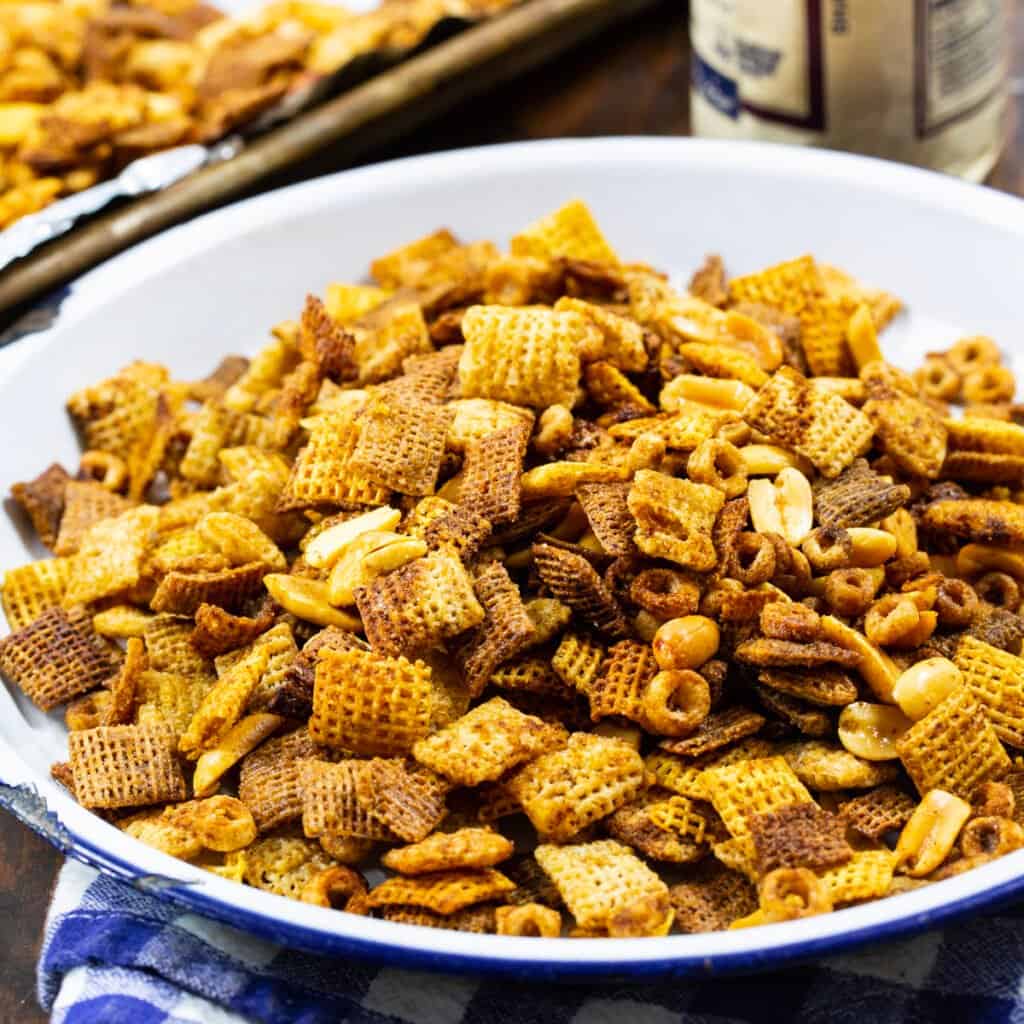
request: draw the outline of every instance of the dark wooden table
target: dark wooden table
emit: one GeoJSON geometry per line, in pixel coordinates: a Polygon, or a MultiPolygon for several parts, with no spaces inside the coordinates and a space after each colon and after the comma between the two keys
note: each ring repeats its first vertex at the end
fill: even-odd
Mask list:
{"type": "MultiPolygon", "coordinates": [[[[565,136],[596,136],[622,134],[686,135],[689,127],[688,100],[689,49],[685,8],[678,0],[667,0],[647,14],[522,79],[450,112],[441,122],[420,129],[401,142],[371,155],[373,161],[470,145],[565,136]]],[[[0,817],[0,1024],[35,1024],[45,1019],[34,1000],[35,964],[45,913],[61,858],[43,841],[5,816],[0,817]]],[[[1006,154],[989,179],[992,186],[1019,194],[1024,193],[1024,105],[1018,104],[1012,119],[1006,154]]],[[[339,166],[328,151],[287,177],[267,183],[268,188],[336,170],[339,166]]],[[[1024,19],[1019,19],[1015,35],[1014,73],[1024,74],[1024,19]]],[[[1024,87],[1024,79],[1015,79],[1015,93],[1024,87]]]]}

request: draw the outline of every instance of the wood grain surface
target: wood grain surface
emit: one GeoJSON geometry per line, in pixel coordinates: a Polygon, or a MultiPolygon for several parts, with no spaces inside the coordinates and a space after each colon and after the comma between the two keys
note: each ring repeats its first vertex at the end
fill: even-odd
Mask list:
{"type": "MultiPolygon", "coordinates": [[[[588,43],[550,65],[465,104],[409,134],[402,142],[367,152],[366,162],[464,146],[541,138],[627,134],[685,135],[689,128],[688,105],[689,52],[685,6],[677,0],[668,0],[633,21],[588,43]]],[[[8,817],[0,814],[0,1024],[36,1024],[46,1019],[34,1002],[35,962],[45,914],[60,858],[46,843],[8,817]]],[[[1012,116],[1006,154],[989,179],[992,186],[1019,194],[1024,193],[1024,105],[1017,104],[1012,116]]],[[[294,170],[267,181],[267,189],[340,169],[345,164],[330,148],[294,170]]],[[[1019,19],[1014,38],[1014,75],[1024,76],[1024,19],[1019,19]]],[[[1024,87],[1024,79],[1016,77],[1014,92],[1024,87]]]]}

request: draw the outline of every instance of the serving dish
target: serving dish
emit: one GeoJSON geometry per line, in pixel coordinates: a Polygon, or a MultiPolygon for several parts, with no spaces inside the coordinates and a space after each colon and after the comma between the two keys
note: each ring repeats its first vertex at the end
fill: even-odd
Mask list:
{"type": "MultiPolygon", "coordinates": [[[[33,475],[46,460],[74,460],[77,439],[59,410],[64,395],[138,357],[167,363],[180,375],[201,375],[213,350],[255,351],[268,324],[295,314],[307,292],[364,274],[366,254],[389,249],[444,224],[463,237],[503,240],[538,214],[578,195],[589,203],[617,250],[685,276],[708,250],[719,251],[736,273],[807,251],[866,280],[899,293],[911,309],[884,336],[888,356],[905,364],[965,333],[987,333],[1011,347],[1015,335],[1013,257],[1024,235],[1024,206],[1017,200],[928,173],[861,158],[775,147],[668,140],[615,139],[504,146],[405,160],[304,184],[230,207],[143,244],[75,283],[51,325],[6,352],[0,395],[5,410],[0,435],[5,454],[0,487],[33,475]]],[[[626,940],[558,939],[539,944],[526,939],[432,931],[318,909],[229,883],[141,845],[76,805],[48,776],[49,763],[64,756],[64,725],[5,690],[0,693],[0,803],[65,851],[180,905],[305,949],[386,959],[407,966],[519,974],[533,977],[683,975],[757,969],[904,934],[1015,895],[1023,886],[1024,851],[925,889],[817,918],[727,933],[626,940]]],[[[14,518],[0,522],[0,559],[9,567],[41,554],[28,549],[14,518]]]]}

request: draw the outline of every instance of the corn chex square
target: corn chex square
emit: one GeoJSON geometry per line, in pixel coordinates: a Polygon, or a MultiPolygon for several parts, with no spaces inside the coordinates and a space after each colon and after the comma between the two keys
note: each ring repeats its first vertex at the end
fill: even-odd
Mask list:
{"type": "Polygon", "coordinates": [[[361,426],[346,413],[329,413],[317,418],[311,429],[308,443],[298,454],[280,501],[280,509],[332,506],[354,509],[387,504],[391,494],[390,489],[377,484],[355,471],[350,464],[361,434],[361,426]]]}
{"type": "Polygon", "coordinates": [[[738,762],[732,765],[708,768],[702,778],[709,799],[733,837],[749,837],[754,816],[796,803],[813,802],[810,794],[783,757],[775,756],[738,762]]]}
{"type": "Polygon", "coordinates": [[[579,927],[615,935],[663,935],[670,924],[672,914],[667,884],[626,846],[612,838],[588,843],[562,846],[540,845],[535,852],[536,860],[552,879],[579,927]]]}
{"type": "Polygon", "coordinates": [[[922,796],[932,789],[941,789],[969,801],[980,784],[990,779],[998,779],[1010,770],[1011,762],[992,725],[967,685],[958,688],[924,717],[912,725],[897,742],[897,751],[907,772],[922,796]]]}
{"type": "Polygon", "coordinates": [[[564,842],[595,821],[605,817],[633,798],[645,784],[644,763],[635,750],[620,741],[586,733],[573,733],[565,747],[540,756],[515,773],[506,785],[508,790],[519,802],[539,834],[555,842],[564,842]]]}
{"type": "Polygon", "coordinates": [[[13,632],[28,625],[46,610],[62,605],[66,588],[74,570],[74,558],[55,558],[36,561],[7,571],[4,576],[0,594],[8,624],[13,632]]]}
{"type": "Polygon", "coordinates": [[[515,889],[515,884],[494,868],[475,870],[456,870],[430,873],[412,877],[397,876],[389,879],[369,892],[367,905],[371,907],[397,906],[418,907],[446,916],[472,905],[497,898],[515,889]]]}
{"type": "Polygon", "coordinates": [[[513,257],[547,260],[562,258],[612,264],[618,264],[617,256],[603,235],[588,206],[582,200],[574,199],[525,228],[513,237],[510,244],[510,250],[513,257]]]}
{"type": "Polygon", "coordinates": [[[510,769],[521,763],[562,745],[566,738],[564,729],[523,713],[501,698],[496,697],[476,707],[439,732],[417,742],[413,748],[413,756],[423,764],[460,785],[471,786],[498,779],[510,769]]]}
{"type": "Polygon", "coordinates": [[[592,720],[596,721],[609,716],[622,716],[642,723],[644,719],[643,706],[643,695],[647,686],[659,670],[651,646],[630,640],[623,640],[609,648],[600,670],[586,691],[590,706],[592,720]]]}
{"type": "Polygon", "coordinates": [[[992,646],[966,633],[958,644],[954,661],[963,674],[965,682],[1001,740],[1016,747],[1024,747],[1024,659],[992,646]]]}
{"type": "Polygon", "coordinates": [[[364,754],[399,755],[408,753],[416,742],[429,733],[433,696],[430,669],[421,662],[411,662],[402,657],[392,658],[365,651],[324,649],[319,653],[316,664],[312,714],[309,720],[309,732],[315,741],[327,747],[364,754]]]}
{"type": "Polygon", "coordinates": [[[143,560],[152,532],[156,527],[160,511],[154,506],[141,506],[127,511],[113,518],[105,519],[91,527],[82,540],[71,577],[65,593],[65,603],[69,605],[88,603],[129,589],[137,584],[141,578],[143,560]]]}
{"type": "Polygon", "coordinates": [[[558,404],[572,408],[581,373],[579,347],[594,328],[578,313],[559,313],[549,309],[535,308],[520,309],[497,306],[472,306],[461,321],[465,344],[459,365],[459,384],[462,397],[492,399],[535,408],[558,404]]]}

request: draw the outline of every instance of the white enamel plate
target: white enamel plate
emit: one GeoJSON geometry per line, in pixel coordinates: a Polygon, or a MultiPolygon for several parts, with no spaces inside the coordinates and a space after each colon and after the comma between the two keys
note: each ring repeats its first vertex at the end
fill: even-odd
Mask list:
{"type": "MultiPolygon", "coordinates": [[[[362,279],[370,258],[445,224],[466,239],[490,238],[503,243],[519,228],[577,195],[590,204],[618,253],[685,276],[708,251],[719,251],[736,274],[808,251],[902,297],[911,309],[882,338],[889,356],[905,364],[968,333],[991,334],[1008,350],[1019,349],[1019,264],[1024,245],[1024,202],[930,173],[862,158],[762,145],[626,138],[503,146],[398,161],[302,184],[229,207],[139,245],[78,281],[62,303],[54,323],[0,354],[1,491],[58,461],[75,466],[79,447],[62,406],[66,395],[137,358],[167,363],[177,377],[202,377],[225,352],[255,352],[273,323],[296,315],[307,292],[321,293],[329,281],[362,279]]],[[[19,695],[0,685],[0,802],[68,853],[193,910],[313,951],[361,955],[411,966],[527,974],[533,978],[599,975],[691,974],[755,969],[913,931],[1024,891],[1024,851],[912,893],[801,921],[720,934],[625,940],[535,940],[422,929],[312,907],[232,883],[145,847],[76,805],[48,776],[50,763],[67,755],[62,718],[42,714],[19,695]]],[[[0,523],[0,568],[14,567],[44,553],[28,545],[21,521],[5,516],[0,523]]]]}

